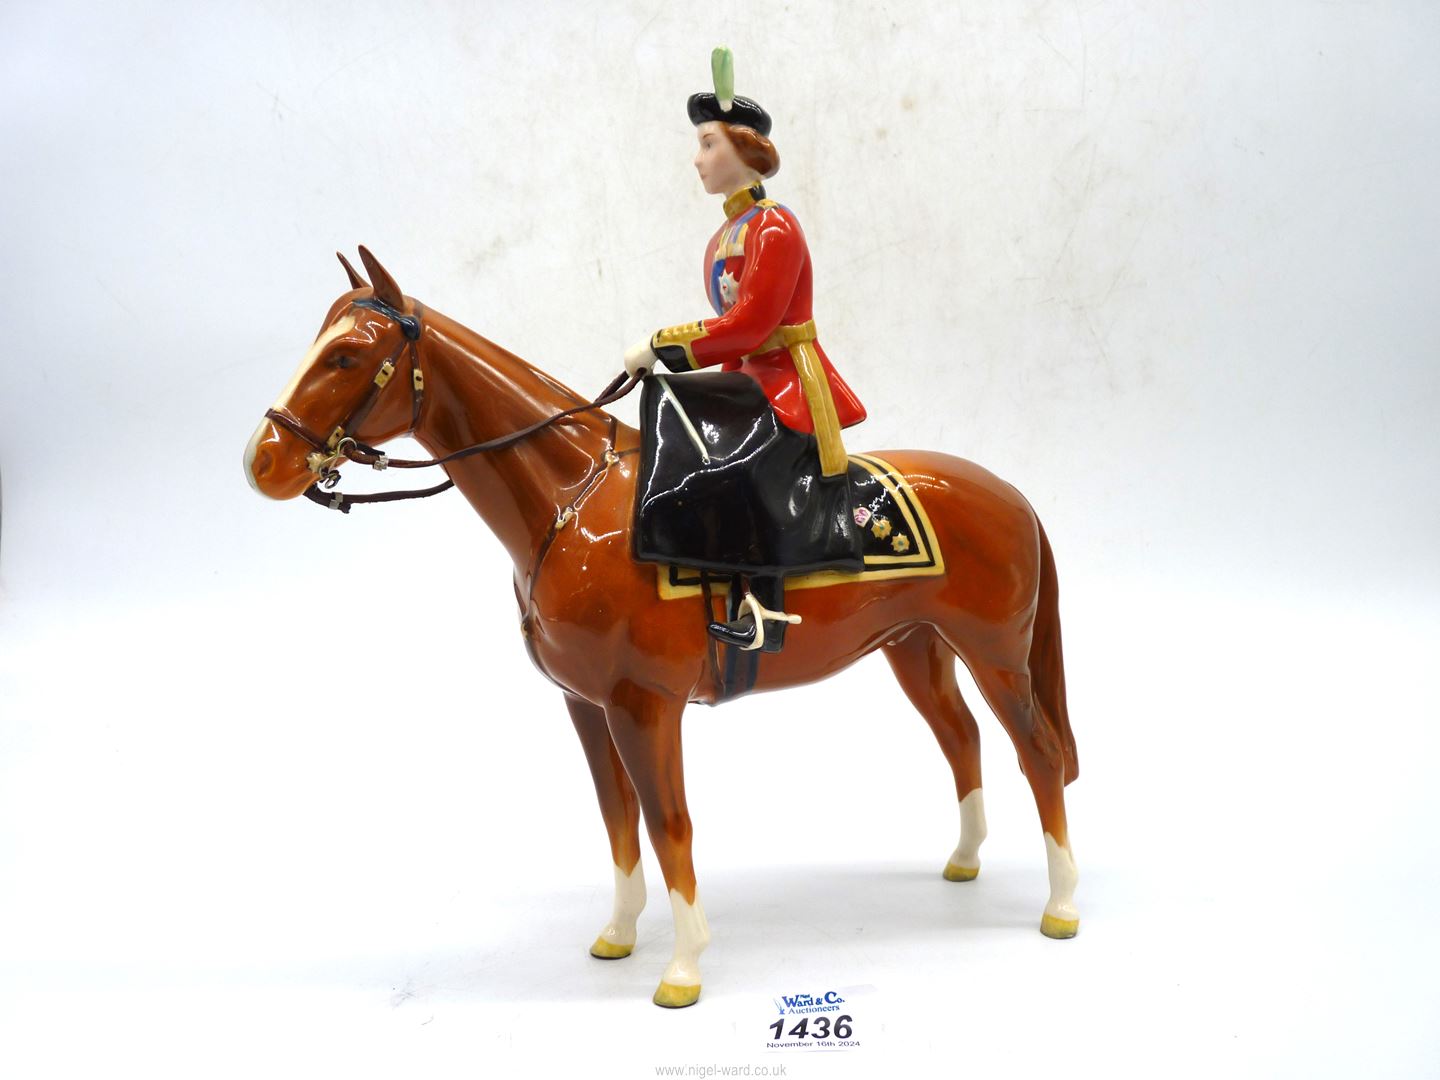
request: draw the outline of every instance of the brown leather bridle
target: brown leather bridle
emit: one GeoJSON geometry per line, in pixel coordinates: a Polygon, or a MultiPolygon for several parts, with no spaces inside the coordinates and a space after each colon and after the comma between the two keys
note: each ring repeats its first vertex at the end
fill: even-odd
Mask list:
{"type": "Polygon", "coordinates": [[[505,448],[568,416],[607,405],[625,396],[643,379],[643,373],[627,377],[622,371],[594,400],[554,414],[515,432],[458,450],[441,458],[428,460],[393,459],[361,441],[352,434],[367,417],[395,373],[397,360],[408,349],[410,354],[412,397],[412,432],[418,425],[424,392],[424,378],[419,364],[418,343],[422,330],[419,304],[414,315],[407,315],[381,299],[366,297],[352,301],[353,306],[374,310],[394,320],[404,333],[394,352],[380,364],[362,399],[324,439],[293,417],[272,407],[264,416],[314,448],[307,458],[307,466],[319,475],[317,481],[305,490],[304,496],[317,504],[348,513],[352,504],[396,501],[433,496],[454,486],[453,479],[427,489],[348,495],[333,490],[340,480],[338,465],[348,459],[377,469],[439,467],[465,456],[505,448]]]}

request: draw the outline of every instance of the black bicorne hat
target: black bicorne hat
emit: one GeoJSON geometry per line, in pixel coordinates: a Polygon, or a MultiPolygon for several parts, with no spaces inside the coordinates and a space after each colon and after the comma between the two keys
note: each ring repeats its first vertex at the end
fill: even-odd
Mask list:
{"type": "Polygon", "coordinates": [[[721,108],[719,98],[712,92],[699,92],[691,95],[688,100],[687,109],[690,120],[696,126],[708,121],[718,121],[750,127],[763,136],[769,136],[772,124],[771,117],[759,104],[748,98],[741,96],[735,97],[728,111],[721,108]]]}

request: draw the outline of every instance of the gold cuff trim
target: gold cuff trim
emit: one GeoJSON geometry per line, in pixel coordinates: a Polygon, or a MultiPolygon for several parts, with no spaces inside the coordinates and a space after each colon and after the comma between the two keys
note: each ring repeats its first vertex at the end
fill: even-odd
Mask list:
{"type": "Polygon", "coordinates": [[[708,335],[702,320],[665,328],[657,331],[652,337],[652,348],[659,356],[661,349],[668,346],[681,348],[692,369],[698,367],[692,349],[692,343],[708,335]]]}

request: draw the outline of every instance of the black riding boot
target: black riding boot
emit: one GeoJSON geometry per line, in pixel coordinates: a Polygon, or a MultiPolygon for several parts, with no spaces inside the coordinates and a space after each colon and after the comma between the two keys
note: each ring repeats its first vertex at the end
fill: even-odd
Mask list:
{"type": "MultiPolygon", "coordinates": [[[[711,622],[708,626],[709,633],[723,643],[743,647],[753,645],[756,635],[755,616],[746,603],[737,578],[732,578],[727,614],[731,617],[729,622],[711,622]]],[[[782,611],[783,593],[783,577],[766,575],[749,577],[748,590],[763,607],[772,611],[782,611]]],[[[763,629],[764,638],[760,651],[773,653],[782,650],[787,622],[781,619],[765,618],[763,629]]]]}

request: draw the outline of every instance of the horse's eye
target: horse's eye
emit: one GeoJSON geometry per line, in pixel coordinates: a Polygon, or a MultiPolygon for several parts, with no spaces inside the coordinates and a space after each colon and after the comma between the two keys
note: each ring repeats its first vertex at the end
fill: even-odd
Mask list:
{"type": "Polygon", "coordinates": [[[345,355],[340,355],[336,361],[336,366],[341,369],[347,369],[352,368],[356,365],[356,361],[352,358],[345,355]]]}

